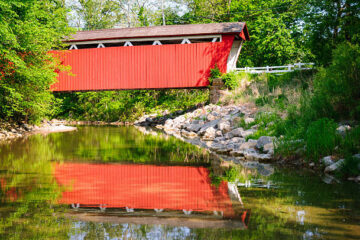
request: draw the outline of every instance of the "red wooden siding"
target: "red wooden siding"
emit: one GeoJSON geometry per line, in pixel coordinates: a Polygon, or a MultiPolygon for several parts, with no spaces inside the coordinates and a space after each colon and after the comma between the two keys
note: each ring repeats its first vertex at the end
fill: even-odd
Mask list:
{"type": "Polygon", "coordinates": [[[55,178],[59,185],[69,187],[63,192],[59,203],[66,204],[79,203],[84,206],[99,207],[100,204],[106,204],[106,208],[123,208],[127,207],[137,209],[158,209],[179,210],[208,211],[222,211],[226,217],[234,217],[234,212],[231,201],[228,194],[227,182],[222,182],[219,187],[212,186],[210,181],[208,168],[200,167],[166,166],[138,165],[127,165],[113,164],[109,165],[101,164],[88,164],[66,163],[66,164],[55,164],[55,178]]]}
{"type": "Polygon", "coordinates": [[[208,79],[210,71],[216,63],[222,72],[226,72],[227,59],[229,55],[232,45],[234,39],[234,35],[222,35],[222,42],[185,44],[133,46],[127,47],[113,47],[75,50],[67,51],[60,54],[65,65],[71,65],[74,76],[69,75],[66,73],[60,73],[58,79],[60,80],[51,87],[52,91],[77,91],[100,90],[131,89],[151,89],[174,88],[189,88],[204,87],[209,84],[208,79]]]}

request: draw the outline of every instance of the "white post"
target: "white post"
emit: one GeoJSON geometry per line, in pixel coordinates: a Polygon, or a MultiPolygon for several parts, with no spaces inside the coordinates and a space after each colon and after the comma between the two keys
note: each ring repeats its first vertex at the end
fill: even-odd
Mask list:
{"type": "Polygon", "coordinates": [[[269,70],[269,66],[266,66],[266,72],[271,72],[269,70]]]}

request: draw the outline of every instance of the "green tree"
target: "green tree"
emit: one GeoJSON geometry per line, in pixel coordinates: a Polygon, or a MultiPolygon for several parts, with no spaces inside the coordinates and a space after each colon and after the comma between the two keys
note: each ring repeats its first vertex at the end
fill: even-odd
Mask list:
{"type": "Polygon", "coordinates": [[[50,104],[53,99],[52,95],[49,90],[51,84],[56,81],[57,70],[65,70],[60,61],[47,52],[52,49],[61,48],[62,44],[61,40],[70,34],[71,30],[68,26],[66,16],[66,11],[64,7],[64,1],[60,0],[44,0],[40,1],[30,0],[23,1],[17,0],[0,0],[0,25],[1,23],[0,35],[0,118],[6,120],[12,120],[16,121],[27,120],[34,122],[38,121],[46,115],[50,108],[50,104]]]}
{"type": "Polygon", "coordinates": [[[297,23],[300,15],[301,9],[299,0],[293,1],[289,0],[281,1],[277,0],[273,1],[263,0],[252,1],[248,0],[243,1],[215,0],[208,1],[198,0],[188,1],[189,12],[182,17],[186,23],[192,23],[229,22],[236,22],[241,21],[246,22],[249,30],[251,41],[245,43],[239,62],[239,66],[255,66],[285,64],[292,63],[308,56],[310,52],[304,47],[302,42],[303,38],[299,31],[301,31],[297,23]]]}
{"type": "Polygon", "coordinates": [[[117,2],[110,0],[79,0],[71,4],[70,8],[75,11],[76,14],[75,17],[81,19],[78,23],[78,28],[85,30],[89,30],[111,28],[115,26],[115,25],[120,19],[123,16],[119,10],[117,2]]]}
{"type": "Polygon", "coordinates": [[[360,44],[360,2],[356,0],[308,0],[308,4],[304,6],[301,18],[303,19],[304,25],[304,33],[308,36],[305,43],[311,51],[316,57],[315,59],[321,64],[330,65],[332,51],[342,42],[347,41],[356,44],[360,44]]]}

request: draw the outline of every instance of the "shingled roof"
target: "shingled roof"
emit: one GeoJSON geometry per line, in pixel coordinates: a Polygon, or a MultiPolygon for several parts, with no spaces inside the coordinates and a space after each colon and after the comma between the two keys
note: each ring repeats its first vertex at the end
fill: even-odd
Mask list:
{"type": "Polygon", "coordinates": [[[106,29],[89,31],[80,31],[73,35],[67,42],[98,40],[111,39],[132,38],[155,37],[165,37],[178,36],[199,35],[222,34],[234,33],[239,34],[242,32],[247,40],[249,40],[249,36],[247,28],[245,22],[230,22],[226,23],[221,23],[199,24],[176,25],[158,26],[147,27],[125,28],[106,29]]]}

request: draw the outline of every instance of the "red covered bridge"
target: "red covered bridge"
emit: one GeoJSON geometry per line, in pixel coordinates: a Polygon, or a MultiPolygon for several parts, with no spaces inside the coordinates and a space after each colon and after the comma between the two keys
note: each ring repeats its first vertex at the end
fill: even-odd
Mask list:
{"type": "Polygon", "coordinates": [[[112,29],[78,32],[70,39],[65,41],[69,44],[69,51],[56,52],[61,58],[64,64],[72,67],[72,75],[63,72],[59,74],[59,81],[51,87],[53,91],[81,91],[104,90],[139,89],[191,88],[205,87],[209,84],[208,80],[210,69],[217,65],[223,73],[234,69],[244,40],[249,40],[249,34],[245,23],[240,22],[224,23],[181,25],[112,29]]]}

